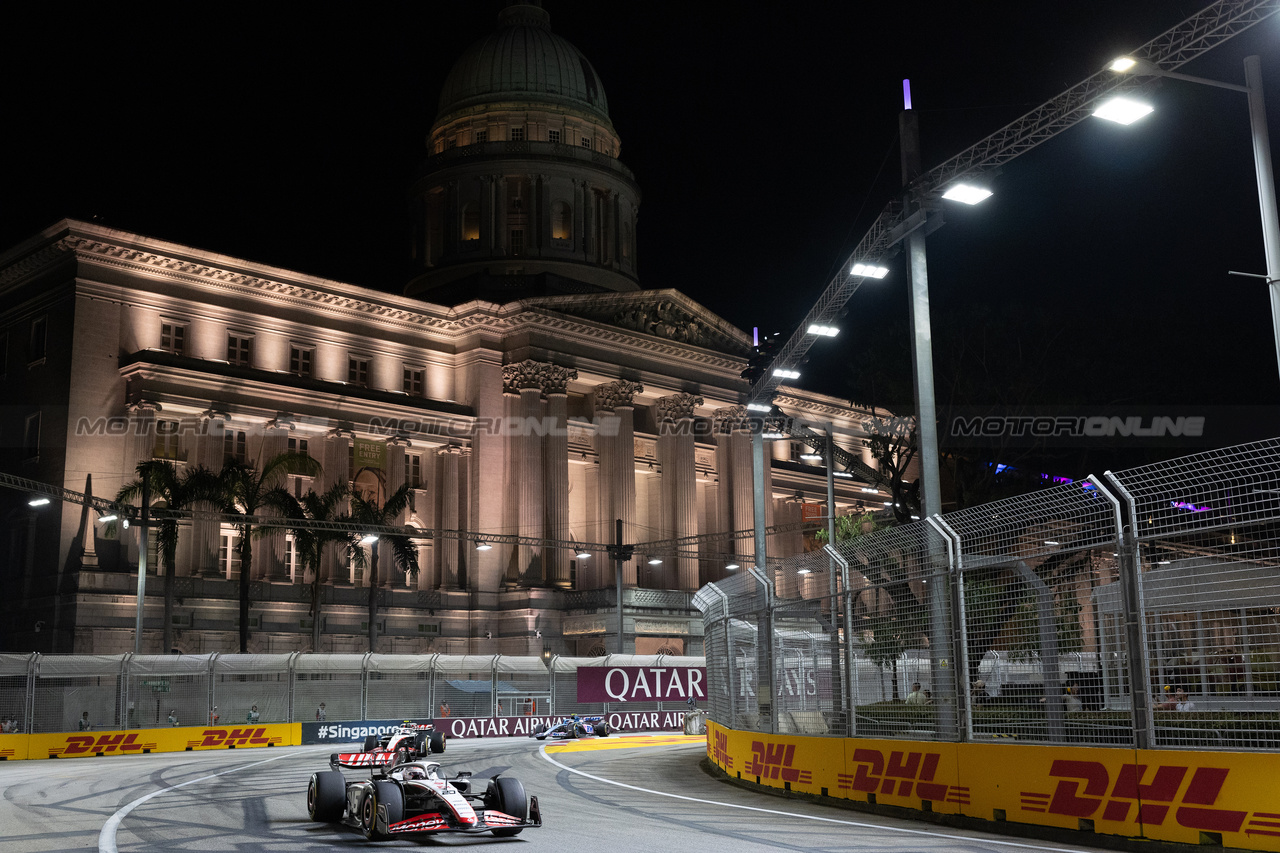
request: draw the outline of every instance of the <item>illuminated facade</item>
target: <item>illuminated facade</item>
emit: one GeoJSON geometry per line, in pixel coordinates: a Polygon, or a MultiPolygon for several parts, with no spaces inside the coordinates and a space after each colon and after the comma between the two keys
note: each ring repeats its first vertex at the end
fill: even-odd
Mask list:
{"type": "MultiPolygon", "coordinates": [[[[521,5],[504,10],[498,31],[464,54],[445,88],[426,163],[413,184],[419,274],[401,297],[81,222],[64,221],[0,256],[5,403],[3,472],[110,499],[147,458],[218,469],[230,459],[258,463],[284,451],[306,452],[324,466],[319,479],[290,478],[295,494],[345,481],[414,487],[412,506],[398,522],[421,530],[417,577],[383,568],[378,651],[589,655],[618,649],[613,564],[600,546],[613,542],[618,518],[638,558],[625,564],[624,647],[640,653],[702,654],[701,619],[691,594],[751,554],[751,539],[723,537],[644,550],[644,543],[752,527],[750,444],[742,402],[750,337],[676,290],[639,290],[634,233],[640,194],[619,153],[600,83],[576,49],[551,34],[542,9],[521,5]],[[512,44],[543,43],[533,70],[514,68],[512,44]],[[478,73],[486,62],[508,75],[478,73]],[[536,81],[520,92],[512,80],[536,81]]],[[[4,555],[9,589],[3,650],[114,653],[133,649],[137,530],[113,533],[73,502],[31,509],[18,491],[4,490],[4,555]]],[[[252,576],[251,652],[311,650],[310,583],[288,534],[275,532],[255,543],[253,566],[238,565],[233,529],[201,518],[181,526],[173,616],[174,648],[188,654],[238,649],[237,576],[252,576]]],[[[368,588],[363,574],[332,552],[320,564],[321,652],[366,652],[368,588]]],[[[769,523],[789,523],[826,498],[824,468],[799,459],[799,444],[771,443],[769,523]]],[[[858,440],[867,411],[838,400],[785,387],[777,402],[785,412],[837,427],[844,445],[870,461],[858,440]]],[[[149,581],[144,649],[160,652],[162,576],[149,581]]],[[[799,528],[770,536],[770,556],[792,554],[806,546],[799,528]]],[[[857,481],[843,480],[837,503],[843,511],[870,499],[857,481]]]]}

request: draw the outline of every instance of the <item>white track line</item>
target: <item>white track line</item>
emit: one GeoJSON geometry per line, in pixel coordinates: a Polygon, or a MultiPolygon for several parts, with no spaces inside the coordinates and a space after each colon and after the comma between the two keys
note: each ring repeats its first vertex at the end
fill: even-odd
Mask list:
{"type": "Polygon", "coordinates": [[[568,772],[607,784],[640,792],[692,802],[794,818],[883,831],[948,839],[967,842],[1035,850],[1052,851],[1056,853],[1086,853],[1080,849],[1065,847],[1048,847],[1019,842],[998,840],[983,836],[965,836],[943,833],[933,829],[921,830],[837,819],[782,811],[686,796],[644,788],[600,777],[565,765],[548,756],[545,744],[540,750],[542,757],[550,763],[568,772]]]}
{"type": "Polygon", "coordinates": [[[100,832],[98,842],[99,853],[117,853],[116,836],[118,828],[123,819],[136,808],[151,799],[160,795],[192,784],[278,760],[286,756],[282,755],[204,776],[151,792],[133,801],[116,811],[106,822],[100,832]]]}

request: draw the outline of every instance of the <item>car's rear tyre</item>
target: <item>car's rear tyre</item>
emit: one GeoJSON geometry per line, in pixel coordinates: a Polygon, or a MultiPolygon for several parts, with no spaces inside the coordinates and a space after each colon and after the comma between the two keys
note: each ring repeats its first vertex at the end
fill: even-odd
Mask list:
{"type": "Polygon", "coordinates": [[[379,826],[378,815],[379,804],[385,807],[386,815],[385,827],[388,827],[403,820],[404,804],[402,791],[394,782],[375,781],[361,802],[360,824],[366,838],[370,840],[385,840],[391,836],[379,826]]]}
{"type": "Polygon", "coordinates": [[[426,734],[430,752],[435,754],[444,753],[446,744],[445,741],[444,732],[433,731],[426,734]]]}
{"type": "MultiPolygon", "coordinates": [[[[486,806],[490,807],[523,821],[528,818],[528,800],[522,783],[515,778],[499,777],[490,781],[490,788],[486,795],[486,806]]],[[[496,837],[509,837],[518,835],[524,827],[504,827],[492,829],[492,834],[496,837]]]]}
{"type": "Polygon", "coordinates": [[[379,739],[377,735],[367,735],[364,741],[363,749],[362,751],[367,753],[372,751],[378,747],[379,743],[379,739]]]}
{"type": "Polygon", "coordinates": [[[595,733],[600,737],[608,736],[610,732],[607,724],[602,721],[595,726],[595,733]]]}
{"type": "Polygon", "coordinates": [[[323,822],[335,822],[341,819],[345,805],[345,781],[341,771],[331,770],[312,774],[308,788],[307,797],[308,813],[312,820],[323,822]]]}

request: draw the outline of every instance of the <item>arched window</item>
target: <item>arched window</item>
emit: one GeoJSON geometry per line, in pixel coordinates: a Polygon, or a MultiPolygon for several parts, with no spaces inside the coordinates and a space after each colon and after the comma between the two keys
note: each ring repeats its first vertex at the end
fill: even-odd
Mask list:
{"type": "Polygon", "coordinates": [[[573,213],[572,208],[567,202],[557,201],[552,205],[551,216],[551,235],[553,239],[562,240],[571,240],[573,229],[573,213]]]}
{"type": "Polygon", "coordinates": [[[477,204],[468,204],[463,206],[461,213],[461,239],[465,241],[480,240],[480,216],[477,204]]]}

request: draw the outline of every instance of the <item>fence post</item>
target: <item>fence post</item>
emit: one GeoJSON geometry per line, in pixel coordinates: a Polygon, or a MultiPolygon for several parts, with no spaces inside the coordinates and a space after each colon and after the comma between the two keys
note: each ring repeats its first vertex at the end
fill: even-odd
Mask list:
{"type": "Polygon", "coordinates": [[[288,685],[286,699],[286,721],[290,724],[294,722],[294,709],[296,674],[296,663],[302,652],[295,652],[290,655],[287,666],[288,685]]]}
{"type": "Polygon", "coordinates": [[[213,724],[212,711],[216,706],[216,681],[215,670],[216,660],[219,656],[219,653],[210,653],[208,660],[208,680],[206,694],[206,706],[204,714],[206,724],[213,724]]]}
{"type": "Polygon", "coordinates": [[[35,692],[36,678],[41,654],[37,652],[30,655],[27,666],[27,686],[24,704],[24,713],[23,732],[27,734],[35,733],[34,726],[35,700],[35,692]]]}
{"type": "Polygon", "coordinates": [[[134,653],[126,653],[122,658],[117,677],[116,715],[119,722],[118,729],[129,729],[128,705],[130,692],[129,687],[129,678],[130,666],[134,653]]]}
{"type": "MultiPolygon", "coordinates": [[[[852,596],[849,583],[849,563],[830,542],[823,549],[839,568],[844,600],[842,610],[842,618],[845,641],[844,667],[845,671],[842,700],[847,710],[846,719],[846,736],[853,737],[857,735],[856,712],[856,701],[854,675],[854,646],[852,628],[852,596]]],[[[838,647],[832,654],[839,654],[838,647]]]]}
{"type": "Polygon", "coordinates": [[[775,670],[773,633],[773,586],[760,567],[753,567],[748,570],[757,581],[763,591],[763,609],[758,612],[757,643],[757,706],[759,717],[756,730],[777,734],[777,723],[773,705],[774,694],[773,677],[775,670]],[[767,728],[762,727],[762,722],[767,728]]]}
{"type": "Polygon", "coordinates": [[[359,712],[361,720],[368,719],[367,707],[369,672],[369,664],[373,652],[367,652],[362,656],[361,669],[361,686],[359,712]]]}
{"type": "Polygon", "coordinates": [[[1116,521],[1120,579],[1127,666],[1136,749],[1151,749],[1154,745],[1154,722],[1150,699],[1149,666],[1145,627],[1145,610],[1142,595],[1142,584],[1138,562],[1137,547],[1132,525],[1136,515],[1136,504],[1132,496],[1111,472],[1107,471],[1104,475],[1117,492],[1124,497],[1130,524],[1123,523],[1120,501],[1094,477],[1089,478],[1103,495],[1112,502],[1116,521]]]}
{"type": "MultiPolygon", "coordinates": [[[[959,669],[967,660],[963,630],[963,604],[957,601],[959,591],[956,581],[960,575],[958,568],[959,537],[945,523],[939,514],[924,519],[929,529],[940,537],[946,548],[946,571],[934,576],[930,594],[930,642],[933,685],[941,701],[936,703],[936,728],[954,740],[970,735],[969,720],[962,684],[967,682],[967,668],[959,669]],[[966,673],[965,679],[958,678],[957,671],[966,673]]],[[[929,546],[931,568],[939,562],[935,546],[929,546]]]]}

